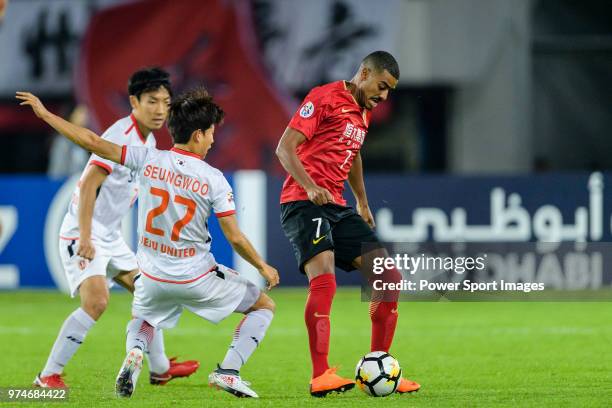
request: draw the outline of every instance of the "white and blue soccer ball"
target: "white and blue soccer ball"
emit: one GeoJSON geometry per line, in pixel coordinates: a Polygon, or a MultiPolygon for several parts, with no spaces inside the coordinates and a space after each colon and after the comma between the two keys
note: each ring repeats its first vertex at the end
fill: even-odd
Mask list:
{"type": "Polygon", "coordinates": [[[361,358],[357,364],[355,374],[356,383],[360,389],[370,396],[379,397],[387,396],[395,392],[400,381],[402,371],[398,361],[388,353],[380,351],[374,351],[361,358]]]}

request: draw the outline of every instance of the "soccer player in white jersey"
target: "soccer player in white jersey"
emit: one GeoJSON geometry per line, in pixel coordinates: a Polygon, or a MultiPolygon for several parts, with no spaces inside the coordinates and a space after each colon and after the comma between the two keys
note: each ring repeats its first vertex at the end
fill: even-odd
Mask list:
{"type": "Polygon", "coordinates": [[[236,251],[259,271],[271,288],[279,283],[278,272],[263,260],[238,227],[231,188],[221,172],[202,160],[212,145],[215,128],[223,119],[223,112],[204,90],[195,90],[180,97],[171,103],[168,125],[175,144],[171,151],[162,151],[143,146],[119,145],[105,140],[88,130],[74,125],[50,113],[34,95],[24,92],[16,93],[23,105],[30,105],[37,115],[67,138],[102,157],[124,165],[140,175],[141,192],[139,206],[139,244],[137,254],[141,274],[136,277],[132,312],[133,318],[129,323],[126,345],[127,355],[116,379],[116,391],[119,396],[128,397],[132,395],[142,365],[143,353],[149,348],[157,328],[169,328],[174,326],[185,308],[214,323],[219,322],[233,312],[245,313],[245,317],[238,326],[229,349],[222,363],[209,376],[209,383],[240,397],[257,397],[256,393],[240,377],[239,370],[261,342],[272,319],[275,306],[272,299],[236,272],[216,262],[210,251],[211,238],[207,229],[207,219],[214,212],[225,236],[236,251]]]}
{"type": "MultiPolygon", "coordinates": [[[[121,234],[121,221],[136,199],[138,191],[138,173],[97,155],[92,154],[80,178],[61,227],[59,241],[60,256],[72,296],[80,295],[81,305],[64,321],[44,368],[34,381],[35,386],[54,388],[67,387],[61,376],[63,369],[83,342],[87,333],[101,316],[107,307],[109,296],[108,286],[114,281],[133,292],[134,288],[133,281],[138,271],[136,256],[125,242],[121,234]]],[[[168,73],[158,68],[149,68],[135,72],[128,81],[128,90],[132,112],[129,116],[119,120],[106,130],[102,136],[106,140],[125,145],[155,147],[155,139],[151,131],[162,127],[167,117],[171,94],[171,87],[168,73]]],[[[165,356],[162,331],[158,331],[148,353],[149,358],[150,380],[152,384],[164,384],[173,378],[187,376],[196,371],[199,365],[198,361],[175,362],[165,356]]]]}

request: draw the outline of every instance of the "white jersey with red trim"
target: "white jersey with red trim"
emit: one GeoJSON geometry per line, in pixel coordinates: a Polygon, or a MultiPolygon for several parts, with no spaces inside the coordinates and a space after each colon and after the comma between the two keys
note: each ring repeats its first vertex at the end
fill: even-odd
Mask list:
{"type": "MultiPolygon", "coordinates": [[[[138,195],[138,176],[136,172],[92,153],[86,166],[81,175],[82,180],[87,169],[91,165],[97,165],[109,174],[97,192],[92,221],[92,238],[108,242],[113,241],[121,237],[121,221],[135,201],[138,195]]],[[[138,127],[134,116],[130,115],[117,121],[105,131],[101,137],[116,144],[122,145],[156,147],[155,138],[150,132],[145,139],[138,127]]],[[[60,231],[60,236],[64,238],[78,239],[79,235],[78,208],[81,181],[80,180],[74,191],[67,213],[64,218],[60,231]]]]}
{"type": "Polygon", "coordinates": [[[129,145],[123,146],[121,163],[138,173],[141,191],[139,197],[139,241],[137,255],[140,268],[146,273],[160,279],[181,282],[192,280],[209,272],[217,264],[210,250],[212,239],[208,230],[208,218],[214,212],[218,218],[236,213],[232,190],[228,182],[221,172],[208,164],[195,154],[176,148],[166,151],[129,145]]]}

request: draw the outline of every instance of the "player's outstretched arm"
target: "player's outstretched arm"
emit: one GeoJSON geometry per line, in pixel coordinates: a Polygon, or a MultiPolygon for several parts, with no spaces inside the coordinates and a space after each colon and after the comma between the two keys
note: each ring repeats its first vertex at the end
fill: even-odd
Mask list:
{"type": "Polygon", "coordinates": [[[279,278],[278,271],[273,267],[266,263],[257,252],[248,239],[239,228],[235,215],[230,215],[219,218],[219,223],[223,233],[238,254],[257,269],[261,275],[265,278],[268,283],[268,290],[279,284],[279,278]]]}
{"type": "Polygon", "coordinates": [[[366,221],[371,228],[375,227],[374,219],[369,206],[363,176],[363,166],[360,152],[358,152],[354,159],[353,163],[348,176],[348,182],[355,197],[357,205],[357,211],[362,218],[366,221]]]}
{"type": "Polygon", "coordinates": [[[25,105],[30,106],[36,115],[52,127],[59,133],[63,135],[76,144],[95,154],[120,164],[122,147],[103,139],[99,136],[90,130],[73,124],[48,111],[38,97],[28,92],[16,92],[16,98],[22,101],[19,105],[25,105]]]}
{"type": "Polygon", "coordinates": [[[317,185],[312,179],[306,171],[303,165],[297,155],[296,150],[298,146],[306,141],[306,136],[300,132],[294,129],[288,127],[283,134],[276,149],[276,154],[284,168],[304,189],[307,193],[310,201],[318,205],[323,205],[329,203],[333,203],[333,198],[331,194],[328,190],[317,185]]]}

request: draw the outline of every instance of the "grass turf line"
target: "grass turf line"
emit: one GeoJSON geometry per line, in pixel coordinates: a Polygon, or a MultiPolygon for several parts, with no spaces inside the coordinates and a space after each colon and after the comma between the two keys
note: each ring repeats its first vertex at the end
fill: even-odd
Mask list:
{"type": "MultiPolygon", "coordinates": [[[[201,363],[200,371],[188,379],[177,379],[162,387],[149,386],[146,363],[131,401],[119,400],[114,396],[114,379],[124,357],[125,326],[130,316],[130,296],[122,292],[112,292],[108,310],[90,332],[83,345],[66,368],[65,381],[71,386],[70,401],[63,406],[147,407],[218,406],[280,407],[397,405],[414,407],[533,406],[608,406],[612,398],[612,352],[612,303],[404,303],[400,305],[400,319],[391,353],[400,361],[405,375],[421,383],[424,389],[415,394],[373,400],[357,389],[321,400],[308,396],[310,362],[303,316],[306,289],[280,289],[270,292],[277,304],[277,313],[267,336],[241,373],[260,396],[261,400],[244,400],[207,387],[207,375],[223,357],[240,316],[235,315],[215,326],[186,311],[176,329],[165,331],[166,351],[169,356],[179,355],[181,359],[198,359],[201,363]]],[[[78,301],[56,292],[36,291],[0,293],[0,343],[2,347],[2,373],[0,387],[28,387],[43,366],[56,335],[65,317],[78,306],[78,301]]],[[[332,312],[332,335],[330,363],[340,365],[339,374],[351,378],[358,358],[369,351],[370,327],[366,303],[360,302],[359,290],[355,288],[338,289],[332,312]]],[[[36,407],[60,405],[35,403],[36,407]]],[[[24,407],[30,404],[19,403],[14,406],[24,407]]]]}

